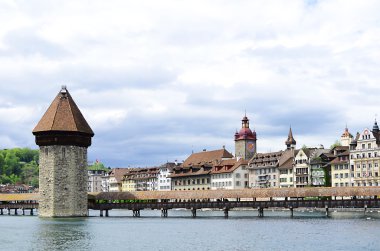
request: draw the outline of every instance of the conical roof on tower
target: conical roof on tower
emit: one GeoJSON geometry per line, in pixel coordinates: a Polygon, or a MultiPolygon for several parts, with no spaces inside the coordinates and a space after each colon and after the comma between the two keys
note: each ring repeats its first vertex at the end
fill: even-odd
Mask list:
{"type": "Polygon", "coordinates": [[[296,145],[296,141],[293,136],[292,132],[292,128],[290,127],[287,140],[286,140],[285,144],[288,145],[296,145]]]}
{"type": "Polygon", "coordinates": [[[38,134],[44,132],[74,132],[86,134],[90,136],[94,136],[94,133],[87,122],[68,91],[64,85],[61,90],[51,104],[33,131],[33,134],[38,134]]]}

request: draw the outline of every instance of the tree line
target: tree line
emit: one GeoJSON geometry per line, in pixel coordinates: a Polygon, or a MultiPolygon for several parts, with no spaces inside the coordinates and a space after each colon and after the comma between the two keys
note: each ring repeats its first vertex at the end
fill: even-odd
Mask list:
{"type": "Polygon", "coordinates": [[[0,184],[16,184],[20,183],[38,187],[38,181],[39,169],[38,165],[39,161],[39,151],[26,148],[15,148],[13,149],[8,149],[0,150],[0,184]]]}

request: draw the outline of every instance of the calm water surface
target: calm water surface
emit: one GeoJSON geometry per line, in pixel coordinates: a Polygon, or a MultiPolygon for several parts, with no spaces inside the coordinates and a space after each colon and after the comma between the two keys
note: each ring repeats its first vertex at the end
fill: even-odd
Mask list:
{"type": "MultiPolygon", "coordinates": [[[[376,210],[365,215],[361,212],[353,212],[347,213],[333,212],[330,218],[325,218],[323,212],[310,211],[296,212],[294,218],[289,218],[289,212],[265,211],[265,218],[257,218],[257,211],[248,211],[230,212],[230,219],[223,219],[223,212],[209,211],[199,212],[196,219],[190,218],[190,211],[180,211],[170,210],[168,218],[160,218],[160,212],[151,210],[141,211],[141,218],[133,218],[131,211],[117,210],[111,210],[109,218],[91,217],[83,219],[41,219],[35,216],[0,216],[0,250],[7,250],[153,250],[281,250],[380,250],[380,213],[376,210]]],[[[91,212],[93,216],[99,212],[91,212]]]]}

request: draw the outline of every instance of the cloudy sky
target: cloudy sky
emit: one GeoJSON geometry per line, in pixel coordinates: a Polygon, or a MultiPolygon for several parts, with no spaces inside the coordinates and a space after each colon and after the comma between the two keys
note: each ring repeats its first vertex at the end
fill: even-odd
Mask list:
{"type": "Polygon", "coordinates": [[[0,148],[23,147],[36,148],[32,130],[63,85],[67,85],[68,89],[96,134],[89,152],[89,160],[99,160],[112,167],[147,166],[184,159],[193,151],[220,149],[224,144],[229,151],[234,152],[233,134],[240,126],[245,110],[258,136],[258,152],[282,150],[291,124],[298,145],[315,146],[319,144],[329,147],[343,133],[346,122],[352,134],[372,125],[376,114],[380,113],[380,1],[320,0],[259,1],[249,0],[210,0],[94,1],[34,1],[0,0],[0,148]]]}

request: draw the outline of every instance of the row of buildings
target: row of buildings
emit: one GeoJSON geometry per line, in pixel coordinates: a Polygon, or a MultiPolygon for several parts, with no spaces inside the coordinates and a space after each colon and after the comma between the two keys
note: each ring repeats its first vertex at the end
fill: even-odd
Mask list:
{"type": "Polygon", "coordinates": [[[111,170],[96,167],[89,170],[88,191],[93,192],[108,191],[112,192],[125,191],[178,190],[196,190],[235,189],[248,188],[326,186],[340,187],[353,186],[378,186],[380,182],[379,172],[380,154],[380,132],[376,120],[371,131],[367,128],[353,136],[346,127],[340,139],[340,143],[330,149],[326,149],[322,146],[311,148],[307,147],[297,148],[291,127],[283,150],[263,153],[257,153],[257,139],[256,132],[251,130],[248,117],[243,116],[241,129],[235,133],[235,157],[224,148],[217,150],[193,153],[182,163],[166,163],[158,167],[142,168],[115,168],[111,170]]]}

